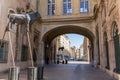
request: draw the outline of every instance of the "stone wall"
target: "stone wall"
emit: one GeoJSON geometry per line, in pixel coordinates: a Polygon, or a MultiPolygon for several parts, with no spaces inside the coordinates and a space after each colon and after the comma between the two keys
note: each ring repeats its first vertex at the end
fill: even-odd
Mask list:
{"type": "MultiPolygon", "coordinates": [[[[44,38],[46,35],[47,34],[48,36],[48,32],[49,32],[53,31],[50,37],[53,37],[54,34],[62,34],[63,31],[59,31],[59,29],[60,27],[64,29],[64,27],[68,27],[69,30],[68,32],[66,28],[66,33],[73,31],[73,29],[75,33],[84,34],[84,35],[89,37],[92,33],[92,37],[94,37],[95,33],[95,22],[93,20],[94,16],[93,11],[95,3],[96,5],[96,0],[93,1],[91,0],[89,4],[90,4],[90,9],[89,13],[84,13],[86,14],[80,13],[80,4],[79,0],[72,0],[72,14],[68,15],[63,15],[62,5],[62,0],[56,0],[56,11],[55,15],[51,16],[48,16],[47,13],[47,0],[38,0],[38,12],[41,14],[41,20],[37,22],[34,23],[33,26],[36,29],[40,32],[40,38],[38,43],[39,45],[38,47],[39,49],[37,57],[38,57],[37,63],[39,64],[44,63],[44,46],[45,48],[44,38]],[[58,29],[58,32],[54,33],[54,29],[58,29]],[[83,33],[81,29],[85,30],[83,31],[83,33]],[[69,29],[69,27],[70,27],[72,28],[69,29]]],[[[5,0],[1,0],[0,3],[0,24],[2,29],[0,29],[1,35],[0,33],[0,37],[1,39],[5,29],[5,27],[9,20],[8,21],[8,16],[9,10],[11,10],[15,13],[19,13],[18,12],[23,14],[27,12],[26,8],[26,4],[27,6],[29,1],[30,1],[30,9],[35,12],[36,10],[36,2],[37,0],[10,0],[12,1],[5,0]],[[18,11],[18,7],[21,11],[21,12],[18,11]]],[[[2,71],[10,67],[11,65],[11,58],[10,51],[9,49],[8,58],[8,62],[6,63],[0,63],[0,70],[1,71],[2,71]]],[[[19,55],[17,65],[23,67],[23,68],[28,66],[23,62],[20,61],[20,53],[19,55]]],[[[16,33],[15,30],[12,34],[12,40],[15,48],[16,38],[16,33]]],[[[5,40],[9,41],[8,39],[8,35],[6,35],[5,38],[5,40]]],[[[33,36],[34,38],[34,35],[33,36]]],[[[94,41],[93,42],[94,44],[94,41]]]]}
{"type": "MultiPolygon", "coordinates": [[[[113,31],[114,25],[113,27],[113,22],[116,22],[118,24],[119,32],[120,34],[120,28],[119,24],[120,26],[119,20],[120,22],[120,18],[119,15],[120,17],[119,13],[120,15],[119,11],[120,13],[119,9],[120,11],[119,6],[120,0],[114,0],[116,1],[112,0],[107,0],[103,1],[101,0],[100,4],[99,2],[98,4],[99,8],[98,9],[98,14],[97,12],[98,18],[97,16],[96,20],[95,24],[96,22],[96,27],[98,27],[99,37],[100,54],[100,69],[101,67],[104,71],[105,70],[113,76],[114,75],[115,77],[114,72],[115,67],[116,69],[115,54],[114,48],[115,50],[114,45],[113,35],[113,31]],[[105,49],[104,45],[105,47],[104,40],[104,35],[105,31],[107,34],[108,49],[109,53],[108,51],[109,55],[109,61],[110,69],[107,69],[105,68],[106,64],[105,66],[106,62],[105,64],[106,60],[106,54],[105,49]]],[[[116,78],[118,78],[117,76],[116,78]]]]}

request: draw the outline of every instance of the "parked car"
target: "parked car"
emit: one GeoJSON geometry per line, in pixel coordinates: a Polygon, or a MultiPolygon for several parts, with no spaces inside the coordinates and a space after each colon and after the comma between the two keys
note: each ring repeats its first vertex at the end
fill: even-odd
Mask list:
{"type": "Polygon", "coordinates": [[[74,58],[71,58],[68,60],[73,61],[74,61],[74,58]]]}

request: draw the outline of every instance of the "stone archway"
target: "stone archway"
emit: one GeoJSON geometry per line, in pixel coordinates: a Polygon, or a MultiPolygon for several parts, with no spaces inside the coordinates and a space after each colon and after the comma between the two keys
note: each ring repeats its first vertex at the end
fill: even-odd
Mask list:
{"type": "Polygon", "coordinates": [[[74,33],[83,35],[87,37],[87,39],[88,37],[91,42],[91,47],[93,48],[89,48],[92,50],[90,50],[91,54],[90,53],[91,58],[91,62],[93,58],[94,61],[94,38],[95,40],[94,32],[93,32],[90,30],[86,28],[78,26],[72,25],[68,25],[66,26],[62,26],[56,27],[52,29],[51,29],[44,34],[42,38],[42,40],[44,44],[44,50],[41,50],[45,52],[43,52],[44,56],[44,59],[47,59],[46,55],[47,56],[46,54],[50,53],[49,52],[49,48],[48,48],[53,39],[58,36],[63,34],[70,33],[74,33]]]}
{"type": "Polygon", "coordinates": [[[94,34],[95,33],[90,30],[86,28],[78,26],[70,25],[65,26],[67,25],[63,26],[62,26],[54,28],[45,33],[42,39],[43,39],[43,41],[48,43],[49,44],[53,39],[59,35],[61,35],[67,33],[74,33],[83,35],[89,38],[91,40],[89,41],[94,41],[95,37],[94,34]]]}

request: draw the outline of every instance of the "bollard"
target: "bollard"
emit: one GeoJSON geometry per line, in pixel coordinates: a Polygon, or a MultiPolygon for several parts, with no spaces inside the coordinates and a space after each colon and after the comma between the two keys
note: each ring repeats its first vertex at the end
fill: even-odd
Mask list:
{"type": "Polygon", "coordinates": [[[45,67],[41,66],[39,67],[38,68],[38,80],[43,80],[43,72],[44,68],[45,67]]]}
{"type": "Polygon", "coordinates": [[[27,74],[28,79],[26,80],[37,80],[37,67],[29,67],[28,70],[28,76],[27,74]]]}
{"type": "Polygon", "coordinates": [[[8,80],[19,80],[19,74],[20,70],[19,67],[13,67],[9,69],[9,71],[8,80]]]}

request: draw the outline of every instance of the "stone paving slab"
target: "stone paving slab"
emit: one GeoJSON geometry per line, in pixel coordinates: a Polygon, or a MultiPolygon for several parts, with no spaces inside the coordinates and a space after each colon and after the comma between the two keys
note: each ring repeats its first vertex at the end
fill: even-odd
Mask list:
{"type": "Polygon", "coordinates": [[[91,65],[87,64],[66,64],[68,65],[64,64],[60,64],[56,65],[49,65],[45,67],[45,73],[44,71],[45,80],[117,80],[113,78],[106,73],[98,69],[92,67],[91,65]]]}
{"type": "MultiPolygon", "coordinates": [[[[46,65],[44,69],[44,80],[117,80],[113,78],[106,73],[98,69],[92,67],[91,65],[82,63],[83,64],[77,63],[73,64],[71,63],[69,64],[54,64],[46,65]]],[[[18,80],[27,80],[27,71],[22,71],[20,74],[20,79],[18,80]]],[[[2,75],[0,72],[0,80],[8,80],[7,77],[8,79],[8,74],[4,73],[6,74],[3,73],[2,75]]]]}

